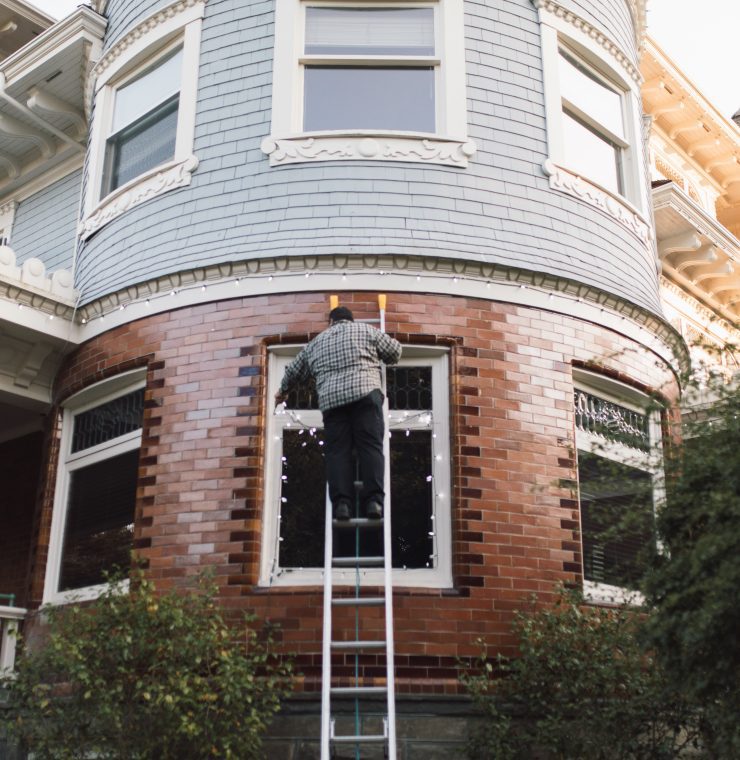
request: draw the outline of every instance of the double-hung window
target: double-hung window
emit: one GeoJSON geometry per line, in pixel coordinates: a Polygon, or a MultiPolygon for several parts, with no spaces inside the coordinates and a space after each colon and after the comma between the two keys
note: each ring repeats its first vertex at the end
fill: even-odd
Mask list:
{"type": "Polygon", "coordinates": [[[97,595],[108,574],[116,570],[127,570],[130,566],[144,402],[144,380],[140,373],[125,375],[91,388],[69,401],[64,411],[60,462],[55,499],[44,601],[55,602],[75,598],[90,598],[97,595]]]}
{"type": "Polygon", "coordinates": [[[178,46],[161,58],[149,68],[116,90],[110,132],[106,142],[105,164],[102,181],[102,197],[107,195],[122,185],[149,170],[174,158],[182,67],[182,47],[178,46]]]}
{"type": "MultiPolygon", "coordinates": [[[[390,493],[386,495],[386,505],[390,505],[394,583],[410,586],[443,587],[451,586],[449,415],[447,353],[406,346],[400,364],[386,369],[389,412],[387,427],[390,437],[390,493]]],[[[290,393],[285,413],[273,415],[268,423],[266,500],[262,576],[263,585],[303,585],[320,583],[323,564],[326,486],[324,473],[322,415],[311,387],[290,393]]],[[[276,390],[285,367],[297,351],[278,348],[271,352],[270,385],[276,390]]],[[[382,531],[363,531],[361,552],[371,555],[381,553],[382,531]]],[[[341,531],[337,539],[344,542],[350,532],[341,531]]],[[[382,584],[382,571],[371,571],[378,579],[382,584]]],[[[347,583],[353,582],[351,572],[346,575],[347,583]]],[[[355,545],[343,547],[353,554],[355,545]]]]}
{"type": "Polygon", "coordinates": [[[464,61],[464,30],[462,2],[455,0],[277,0],[271,135],[263,141],[263,150],[270,155],[272,165],[300,161],[361,159],[419,161],[463,166],[476,149],[467,139],[464,61]]]}
{"type": "Polygon", "coordinates": [[[609,388],[598,378],[595,385],[579,384],[574,394],[580,512],[584,578],[584,590],[587,597],[597,600],[623,601],[638,584],[649,560],[655,551],[654,512],[661,493],[660,434],[659,414],[648,411],[648,399],[619,384],[609,388]]]}
{"type": "Polygon", "coordinates": [[[299,61],[303,71],[303,131],[346,129],[375,129],[434,133],[436,125],[435,79],[440,62],[435,49],[435,6],[416,7],[318,6],[305,5],[305,52],[299,61]]]}
{"type": "Polygon", "coordinates": [[[558,60],[562,109],[563,161],[568,168],[614,193],[623,195],[625,188],[623,172],[623,154],[628,146],[624,126],[623,103],[623,93],[584,61],[566,49],[560,48],[558,60]]]}
{"type": "Polygon", "coordinates": [[[193,153],[201,30],[206,0],[195,0],[188,3],[177,3],[156,11],[136,25],[111,47],[93,69],[94,87],[94,106],[84,202],[84,216],[80,228],[81,237],[87,237],[131,208],[160,194],[189,184],[198,162],[193,153]]]}

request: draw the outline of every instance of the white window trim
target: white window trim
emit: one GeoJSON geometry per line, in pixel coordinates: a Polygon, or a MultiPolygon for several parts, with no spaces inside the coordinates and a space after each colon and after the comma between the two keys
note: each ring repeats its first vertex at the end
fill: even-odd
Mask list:
{"type": "MultiPolygon", "coordinates": [[[[63,406],[62,430],[57,478],[55,489],[50,538],[45,577],[43,599],[43,604],[60,604],[97,599],[107,586],[103,584],[64,591],[58,591],[62,559],[70,480],[70,473],[82,466],[86,466],[140,447],[142,436],[141,429],[87,449],[82,452],[70,453],[74,422],[76,415],[138,389],[145,387],[145,370],[134,370],[100,382],[81,391],[68,399],[63,406]]],[[[122,591],[128,589],[128,580],[121,584],[122,591]]]]}
{"type": "Polygon", "coordinates": [[[629,56],[618,49],[603,32],[572,13],[558,13],[559,6],[555,3],[534,1],[540,13],[548,150],[548,157],[543,166],[552,188],[578,198],[600,209],[616,219],[647,244],[650,238],[648,191],[644,167],[644,160],[641,115],[640,73],[629,61],[629,56]],[[626,148],[622,152],[623,195],[604,187],[587,177],[581,176],[569,168],[565,160],[562,118],[562,97],[559,79],[559,51],[561,47],[567,48],[569,53],[597,72],[615,89],[623,93],[622,100],[626,148]]]}
{"type": "MultiPolygon", "coordinates": [[[[465,48],[463,3],[458,0],[419,0],[402,2],[393,0],[303,0],[276,0],[271,134],[262,141],[262,151],[270,157],[270,166],[302,162],[336,160],[365,160],[408,161],[465,167],[477,148],[467,137],[467,113],[465,83],[465,48]],[[435,88],[437,124],[435,133],[419,133],[378,130],[345,130],[314,132],[303,132],[302,68],[305,8],[308,3],[313,6],[366,7],[417,7],[421,5],[435,7],[435,38],[437,67],[435,88]]],[[[397,57],[389,56],[387,62],[392,63],[397,57]]]]}
{"type": "MultiPolygon", "coordinates": [[[[437,561],[437,567],[426,569],[397,569],[393,571],[393,585],[399,587],[436,588],[452,588],[451,488],[449,408],[449,352],[445,348],[404,346],[403,353],[399,366],[417,364],[425,359],[432,368],[433,404],[434,411],[431,428],[439,447],[435,453],[434,474],[434,555],[437,561]]],[[[292,569],[275,572],[274,562],[278,543],[278,523],[276,507],[278,503],[281,471],[281,447],[280,432],[281,424],[274,414],[269,414],[267,426],[263,536],[259,585],[269,587],[320,586],[323,582],[323,568],[292,569]]],[[[270,348],[268,366],[268,400],[274,396],[283,374],[283,368],[302,346],[276,346],[270,348]]],[[[301,422],[309,426],[322,427],[321,411],[313,410],[301,413],[301,422]]],[[[373,585],[383,585],[383,569],[363,571],[363,582],[373,585]]],[[[355,570],[335,570],[333,574],[335,582],[355,585],[355,570]]],[[[429,429],[429,425],[411,422],[403,428],[429,429]]]]}
{"type": "Polygon", "coordinates": [[[137,205],[172,189],[189,185],[198,162],[193,152],[202,20],[205,12],[205,0],[187,3],[177,2],[145,19],[133,29],[103,57],[96,68],[97,76],[94,87],[95,106],[91,133],[83,216],[78,232],[84,240],[109,222],[137,205]],[[113,113],[116,90],[179,45],[183,45],[183,53],[175,153],[172,160],[154,167],[101,198],[101,190],[107,140],[113,113]]]}
{"type": "MultiPolygon", "coordinates": [[[[617,442],[609,442],[599,435],[576,428],[576,449],[603,456],[651,473],[653,477],[653,508],[656,513],[665,499],[661,420],[659,411],[648,410],[649,400],[646,395],[623,383],[583,370],[574,370],[575,388],[643,414],[649,412],[650,451],[644,452],[617,442]]],[[[638,606],[644,604],[644,597],[640,592],[615,585],[586,580],[584,563],[583,593],[586,600],[599,604],[628,604],[638,606]]],[[[585,562],[585,552],[581,548],[582,562],[585,562]]],[[[581,518],[579,497],[579,523],[581,518]]],[[[584,536],[581,531],[581,545],[584,536]]]]}

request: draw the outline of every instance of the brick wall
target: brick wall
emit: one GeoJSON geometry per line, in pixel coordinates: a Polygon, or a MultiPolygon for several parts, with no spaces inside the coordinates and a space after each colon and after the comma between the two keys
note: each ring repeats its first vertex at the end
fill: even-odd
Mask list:
{"type": "MultiPolygon", "coordinates": [[[[602,365],[605,372],[646,389],[675,394],[670,374],[648,350],[596,325],[544,311],[462,297],[396,294],[388,299],[387,330],[403,342],[451,344],[453,590],[399,589],[395,599],[397,671],[399,691],[437,694],[456,691],[456,658],[476,655],[476,639],[484,635],[492,647],[509,651],[514,644],[509,632],[512,614],[534,593],[550,595],[558,582],[578,583],[581,570],[578,511],[570,485],[575,477],[573,453],[572,364],[602,365]]],[[[266,348],[270,342],[302,342],[325,327],[327,305],[324,294],[305,293],[239,299],[182,309],[126,325],[87,343],[67,361],[56,387],[57,403],[96,380],[142,364],[148,364],[146,407],[140,466],[135,543],[159,586],[184,585],[202,567],[214,567],[224,605],[235,612],[250,610],[281,624],[284,648],[298,653],[306,690],[317,689],[321,656],[322,601],[320,588],[267,589],[257,587],[262,534],[264,441],[266,348]]],[[[341,299],[359,318],[373,316],[375,294],[345,293],[341,299]]],[[[49,477],[39,535],[47,537],[53,481],[49,477]]],[[[383,677],[374,655],[362,655],[366,677],[383,677]]],[[[34,572],[34,599],[40,600],[44,568],[39,561],[34,572]]],[[[368,626],[381,628],[380,611],[368,626]]]]}
{"type": "MultiPolygon", "coordinates": [[[[28,564],[36,502],[38,493],[43,435],[39,432],[11,440],[0,444],[0,481],[2,485],[0,516],[2,527],[0,531],[0,593],[16,595],[15,605],[22,606],[26,603],[26,588],[28,573],[28,564]]],[[[0,600],[0,604],[7,604],[6,600],[0,600]]]]}

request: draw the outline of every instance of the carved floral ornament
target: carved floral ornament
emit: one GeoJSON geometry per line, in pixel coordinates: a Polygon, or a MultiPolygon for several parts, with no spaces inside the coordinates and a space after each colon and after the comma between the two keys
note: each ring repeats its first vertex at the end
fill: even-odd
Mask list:
{"type": "Polygon", "coordinates": [[[605,212],[639,238],[641,242],[647,245],[651,238],[651,228],[638,213],[610,194],[577,175],[548,160],[543,163],[543,170],[549,177],[550,188],[563,192],[587,203],[605,212]]]}
{"type": "Polygon", "coordinates": [[[311,161],[352,160],[418,161],[426,163],[464,167],[468,165],[468,159],[477,151],[473,141],[451,141],[432,138],[422,138],[391,136],[386,137],[357,135],[324,135],[315,137],[304,137],[279,139],[270,137],[263,139],[261,150],[270,157],[271,166],[311,161]]]}

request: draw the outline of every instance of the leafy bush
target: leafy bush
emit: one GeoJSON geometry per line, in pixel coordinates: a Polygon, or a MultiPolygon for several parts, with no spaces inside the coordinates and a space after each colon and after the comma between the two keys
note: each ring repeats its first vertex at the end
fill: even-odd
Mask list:
{"type": "Polygon", "coordinates": [[[740,584],[740,403],[740,390],[732,387],[713,387],[714,403],[684,423],[684,444],[672,449],[666,460],[667,502],[657,515],[657,529],[664,551],[656,560],[644,583],[647,600],[654,610],[647,627],[649,645],[653,647],[673,683],[685,690],[701,714],[704,739],[714,757],[737,759],[740,755],[740,608],[737,602],[737,591],[740,584]]]}
{"type": "Polygon", "coordinates": [[[272,634],[268,631],[260,637],[246,626],[229,626],[215,599],[215,586],[204,580],[196,591],[158,595],[153,584],[137,571],[129,593],[123,593],[119,584],[111,583],[97,601],[87,606],[73,605],[45,609],[50,633],[47,644],[37,651],[25,652],[18,664],[17,678],[5,680],[10,697],[8,728],[38,757],[53,760],[94,757],[121,760],[150,760],[260,757],[261,735],[289,686],[290,665],[271,654],[272,634]]]}
{"type": "Polygon", "coordinates": [[[519,657],[488,659],[484,650],[475,670],[462,676],[463,683],[485,716],[483,729],[471,742],[470,756],[479,760],[548,757],[589,760],[627,758],[651,760],[680,757],[696,750],[696,731],[685,703],[668,689],[662,671],[642,649],[639,640],[640,617],[627,609],[609,609],[584,606],[579,595],[564,591],[553,607],[525,611],[517,615],[513,628],[520,641],[519,657]]]}

